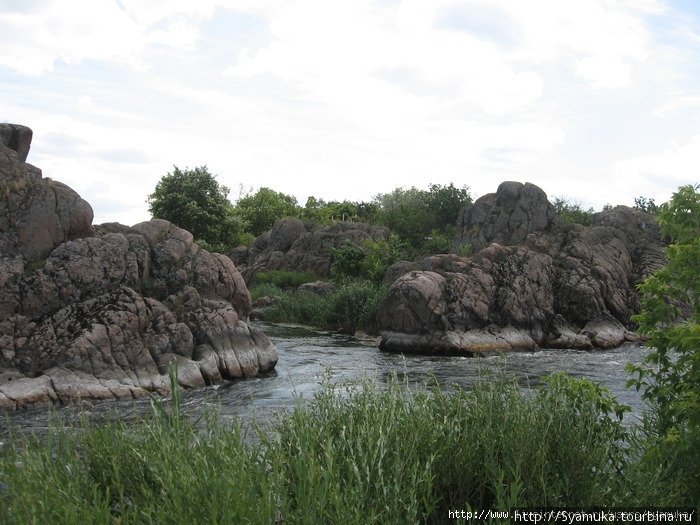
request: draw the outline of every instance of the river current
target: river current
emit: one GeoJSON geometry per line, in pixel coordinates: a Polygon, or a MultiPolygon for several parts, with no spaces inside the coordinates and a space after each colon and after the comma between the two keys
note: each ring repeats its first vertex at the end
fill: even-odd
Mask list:
{"type": "MultiPolygon", "coordinates": [[[[520,352],[484,357],[406,356],[379,351],[377,347],[348,336],[319,331],[304,327],[257,324],[275,343],[279,356],[275,371],[262,377],[183,392],[182,405],[185,414],[196,417],[209,409],[216,409],[224,421],[239,419],[244,423],[269,421],[279,410],[292,409],[296,403],[312,400],[326,374],[330,373],[332,382],[370,377],[384,383],[394,372],[403,381],[419,386],[435,379],[442,389],[452,389],[457,385],[468,390],[475,381],[503,373],[515,376],[522,388],[534,388],[541,384],[544,376],[557,371],[566,371],[577,377],[587,378],[608,387],[621,402],[632,407],[632,414],[626,417],[631,421],[643,411],[644,405],[638,392],[625,388],[627,363],[640,363],[650,350],[645,347],[630,346],[604,351],[589,352],[557,349],[546,349],[535,352],[520,352]]],[[[43,433],[52,417],[68,425],[76,424],[83,416],[98,421],[117,419],[131,420],[152,412],[150,398],[134,400],[104,401],[85,401],[58,407],[41,406],[0,414],[0,437],[11,427],[22,432],[43,433]]]]}

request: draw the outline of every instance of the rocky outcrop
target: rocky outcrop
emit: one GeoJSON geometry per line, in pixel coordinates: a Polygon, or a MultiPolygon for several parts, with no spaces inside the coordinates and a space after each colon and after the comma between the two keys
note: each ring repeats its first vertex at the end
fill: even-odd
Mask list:
{"type": "Polygon", "coordinates": [[[92,227],[92,209],[71,189],[42,177],[39,170],[21,161],[16,151],[0,145],[0,183],[4,191],[0,203],[0,357],[0,407],[17,407],[36,402],[61,401],[83,397],[98,398],[128,397],[169,390],[168,367],[176,363],[180,385],[196,387],[236,378],[251,377],[274,368],[278,356],[269,338],[246,323],[252,302],[243,279],[229,257],[199,249],[190,233],[162,220],[152,220],[130,227],[113,223],[92,227]]]}
{"type": "Polygon", "coordinates": [[[276,221],[271,230],[257,237],[250,248],[241,247],[234,250],[229,254],[231,258],[240,269],[248,284],[259,271],[278,270],[310,271],[319,277],[327,277],[330,273],[330,269],[333,259],[332,249],[341,247],[344,243],[349,242],[360,246],[367,240],[386,240],[390,233],[387,228],[366,223],[340,222],[330,225],[311,225],[299,219],[285,219],[276,221]]]}
{"type": "Polygon", "coordinates": [[[484,196],[460,213],[453,249],[458,253],[472,252],[473,256],[437,255],[415,263],[400,262],[388,270],[387,279],[394,281],[378,315],[378,324],[382,334],[381,348],[393,351],[466,354],[547,347],[592,349],[618,346],[624,342],[638,340],[629,317],[639,310],[638,283],[665,263],[664,244],[654,216],[622,206],[598,214],[592,227],[561,222],[542,190],[533,185],[507,182],[500,185],[496,193],[484,196]]]}

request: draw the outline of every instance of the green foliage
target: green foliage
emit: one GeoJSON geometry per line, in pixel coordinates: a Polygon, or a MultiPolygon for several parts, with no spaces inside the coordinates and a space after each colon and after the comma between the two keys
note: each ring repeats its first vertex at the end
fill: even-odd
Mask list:
{"type": "Polygon", "coordinates": [[[340,247],[331,249],[332,256],[331,271],[331,276],[335,278],[339,278],[343,276],[350,277],[360,277],[363,272],[363,268],[362,264],[366,255],[365,250],[351,241],[346,239],[340,247]]]}
{"type": "Polygon", "coordinates": [[[254,283],[259,284],[270,284],[281,289],[285,289],[296,288],[302,284],[315,281],[319,279],[314,272],[310,270],[305,271],[285,270],[269,270],[255,274],[254,283]]]}
{"type": "Polygon", "coordinates": [[[562,197],[556,197],[552,203],[556,211],[562,218],[566,222],[572,224],[580,224],[586,226],[590,226],[593,222],[595,212],[593,208],[583,209],[580,203],[572,202],[562,197]]]}
{"type": "Polygon", "coordinates": [[[380,240],[366,239],[361,246],[347,240],[338,248],[332,248],[333,260],[331,266],[331,276],[338,281],[349,278],[359,278],[377,282],[381,282],[389,266],[397,261],[407,257],[407,249],[405,244],[398,236],[391,234],[387,240],[380,240]]]}
{"type": "Polygon", "coordinates": [[[382,281],[387,270],[391,265],[400,260],[407,258],[408,249],[406,245],[398,236],[391,234],[386,241],[379,241],[370,239],[366,240],[363,247],[365,254],[364,260],[362,262],[362,276],[365,278],[377,283],[382,281]]]}
{"type": "Polygon", "coordinates": [[[247,225],[247,230],[255,236],[259,236],[266,231],[271,229],[275,221],[279,219],[300,217],[301,212],[295,197],[264,187],[259,189],[256,193],[240,198],[236,204],[236,209],[247,225]]]}
{"type": "Polygon", "coordinates": [[[277,286],[273,284],[267,283],[253,285],[249,290],[253,301],[265,296],[273,298],[274,297],[279,297],[284,293],[282,289],[277,286]]]}
{"type": "Polygon", "coordinates": [[[205,166],[182,170],[175,165],[173,171],[162,177],[152,194],[148,198],[149,210],[153,217],[167,220],[191,232],[197,241],[213,251],[225,252],[238,244],[245,228],[243,221],[235,214],[232,206],[227,197],[229,190],[226,186],[220,185],[205,166]]]}
{"type": "Polygon", "coordinates": [[[327,202],[322,199],[317,199],[310,195],[301,213],[302,218],[313,222],[317,224],[330,224],[337,221],[356,221],[361,220],[361,211],[359,203],[347,201],[333,201],[327,202]]]}
{"type": "Polygon", "coordinates": [[[628,382],[643,391],[643,396],[651,405],[654,414],[647,421],[659,442],[651,453],[678,459],[678,469],[686,473],[689,484],[697,499],[700,492],[700,265],[700,195],[697,186],[686,185],[678,189],[670,201],[661,205],[658,217],[664,234],[673,241],[667,250],[668,264],[645,280],[639,287],[642,293],[642,312],[633,318],[639,325],[639,332],[649,337],[649,345],[654,348],[642,365],[629,367],[634,377],[628,382]]]}
{"type": "Polygon", "coordinates": [[[634,208],[643,211],[656,215],[659,213],[660,209],[653,198],[648,198],[641,196],[634,199],[634,208]]]}
{"type": "Polygon", "coordinates": [[[328,314],[326,320],[327,326],[348,333],[354,333],[359,329],[363,329],[369,332],[374,332],[377,312],[387,293],[386,287],[377,285],[368,281],[354,281],[339,287],[336,292],[329,296],[327,302],[328,314]]]}
{"type": "Polygon", "coordinates": [[[374,328],[377,311],[387,292],[387,288],[368,281],[348,281],[339,285],[336,291],[324,298],[312,293],[284,293],[270,306],[265,317],[272,322],[290,322],[349,333],[353,333],[359,329],[363,329],[371,332],[374,328]]]}
{"type": "Polygon", "coordinates": [[[153,417],[134,422],[113,422],[99,426],[86,422],[77,430],[52,426],[42,441],[34,438],[0,447],[0,480],[10,488],[0,492],[0,523],[154,523],[337,523],[364,524],[444,523],[450,509],[511,509],[515,507],[559,507],[689,505],[693,500],[662,463],[639,462],[629,451],[631,432],[620,422],[624,410],[605,389],[587,381],[557,374],[532,395],[510,378],[486,377],[476,383],[472,391],[411,387],[392,376],[385,385],[369,380],[344,385],[332,384],[330,371],[311,403],[298,403],[292,412],[281,414],[269,433],[259,430],[256,439],[247,439],[238,424],[228,428],[213,412],[194,422],[184,415],[176,386],[171,403],[153,400],[153,417]]]}
{"type": "Polygon", "coordinates": [[[324,297],[308,292],[302,293],[284,292],[277,297],[275,302],[266,309],[265,319],[271,322],[282,323],[292,323],[321,328],[333,328],[328,326],[327,321],[329,315],[328,304],[328,298],[324,297]]]}
{"type": "Polygon", "coordinates": [[[425,239],[423,245],[423,252],[431,254],[440,254],[449,253],[454,235],[455,227],[446,227],[444,232],[436,229],[433,229],[425,239]]]}
{"type": "Polygon", "coordinates": [[[466,243],[461,245],[460,244],[458,251],[458,255],[465,257],[470,256],[473,254],[473,247],[471,243],[466,243]]]}
{"type": "Polygon", "coordinates": [[[426,239],[431,238],[433,230],[444,232],[446,229],[455,225],[460,209],[472,202],[467,187],[457,188],[451,183],[446,186],[431,184],[428,191],[418,189],[414,187],[409,189],[399,188],[390,193],[378,195],[375,200],[378,206],[377,217],[378,222],[388,227],[404,241],[417,250],[427,253],[424,247],[426,239]]]}

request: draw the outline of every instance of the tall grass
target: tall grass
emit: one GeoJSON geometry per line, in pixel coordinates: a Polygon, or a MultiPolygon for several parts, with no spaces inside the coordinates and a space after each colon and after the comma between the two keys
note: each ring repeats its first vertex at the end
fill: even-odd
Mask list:
{"type": "Polygon", "coordinates": [[[318,278],[314,272],[310,270],[303,271],[287,270],[267,270],[269,271],[258,272],[254,278],[254,284],[270,284],[282,289],[296,288],[302,284],[317,280],[318,278]]]}
{"type": "Polygon", "coordinates": [[[276,302],[266,311],[266,319],[273,322],[292,322],[349,333],[353,333],[359,329],[370,331],[375,330],[375,320],[378,308],[386,294],[386,287],[367,281],[349,281],[339,285],[336,291],[325,297],[321,297],[315,294],[306,292],[300,293],[289,292],[278,295],[276,302]]]}
{"type": "Polygon", "coordinates": [[[81,429],[52,428],[46,438],[0,448],[0,479],[9,489],[0,491],[0,523],[383,523],[452,523],[447,510],[475,508],[507,509],[519,506],[599,506],[659,504],[655,496],[665,490],[663,504],[692,504],[681,490],[662,488],[662,482],[683,483],[673,476],[672,466],[657,465],[654,471],[641,467],[630,441],[631,432],[620,423],[620,408],[608,392],[585,381],[558,376],[534,395],[525,395],[512,380],[483,381],[469,392],[444,393],[437,388],[417,390],[393,379],[385,386],[369,380],[345,386],[332,385],[328,378],[313,401],[281,416],[272,431],[247,441],[240,426],[225,427],[213,414],[198,423],[182,416],[176,391],[171,407],[155,402],[153,417],[135,424],[111,423],[100,427],[86,422],[81,429]]]}

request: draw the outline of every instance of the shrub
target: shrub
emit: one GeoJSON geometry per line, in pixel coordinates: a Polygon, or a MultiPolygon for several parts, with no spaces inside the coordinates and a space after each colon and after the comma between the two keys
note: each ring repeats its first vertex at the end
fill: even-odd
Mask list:
{"type": "Polygon", "coordinates": [[[387,292],[386,287],[377,285],[368,281],[355,281],[339,287],[336,292],[330,295],[327,302],[328,308],[327,326],[349,333],[353,333],[359,329],[364,329],[374,333],[377,311],[387,292]]]}
{"type": "Polygon", "coordinates": [[[252,286],[249,290],[253,301],[265,296],[272,297],[280,297],[284,293],[282,289],[275,285],[270,283],[263,283],[252,286]]]}
{"type": "Polygon", "coordinates": [[[277,219],[300,217],[301,211],[295,197],[263,187],[253,194],[244,196],[238,200],[235,207],[236,211],[246,223],[248,231],[257,237],[271,228],[277,219]]]}
{"type": "Polygon", "coordinates": [[[700,194],[697,186],[686,185],[678,189],[670,201],[661,206],[658,217],[664,234],[673,240],[667,251],[668,259],[667,265],[646,279],[639,287],[642,293],[642,312],[633,319],[639,323],[639,332],[649,337],[648,344],[654,349],[641,365],[628,367],[633,376],[629,384],[643,390],[643,396],[650,404],[652,411],[646,419],[649,443],[645,445],[648,458],[654,463],[668,465],[682,479],[695,505],[700,504],[700,282],[700,194]]]}
{"type": "Polygon", "coordinates": [[[283,270],[270,270],[257,273],[254,278],[254,282],[258,284],[270,284],[281,289],[285,289],[296,288],[302,284],[314,281],[318,278],[314,272],[310,270],[305,271],[283,270]]]}
{"type": "Polygon", "coordinates": [[[373,331],[375,327],[375,320],[377,311],[386,293],[386,288],[367,281],[348,281],[339,285],[335,292],[326,297],[321,297],[312,293],[284,293],[268,309],[266,318],[272,322],[292,322],[332,330],[337,330],[352,334],[359,329],[373,331]]]}
{"type": "Polygon", "coordinates": [[[593,222],[595,212],[593,208],[583,209],[580,203],[572,202],[562,197],[556,197],[552,203],[556,211],[565,222],[572,224],[580,224],[586,226],[590,226],[593,222]]]}
{"type": "Polygon", "coordinates": [[[362,264],[365,258],[366,254],[363,248],[346,239],[340,247],[336,248],[331,248],[332,257],[331,270],[331,276],[335,279],[346,277],[356,278],[361,276],[364,270],[362,264]]]}
{"type": "Polygon", "coordinates": [[[655,202],[654,198],[647,198],[643,196],[640,196],[634,199],[634,208],[643,211],[650,213],[654,215],[658,215],[660,208],[655,202]]]}

